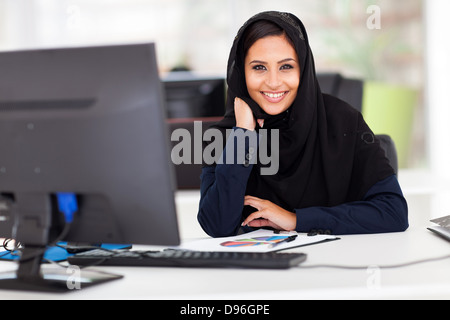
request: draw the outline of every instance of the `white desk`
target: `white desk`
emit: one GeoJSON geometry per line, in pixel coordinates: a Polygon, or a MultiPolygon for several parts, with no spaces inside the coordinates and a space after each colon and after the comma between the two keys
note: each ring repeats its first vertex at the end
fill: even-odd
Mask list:
{"type": "MultiPolygon", "coordinates": [[[[450,259],[395,269],[378,269],[378,266],[396,264],[450,254],[450,244],[423,228],[413,228],[404,233],[398,234],[345,236],[338,241],[307,247],[294,249],[309,254],[304,266],[319,264],[335,264],[356,266],[373,264],[373,268],[358,270],[346,270],[326,268],[308,269],[296,268],[281,271],[265,270],[154,268],[99,267],[96,269],[122,274],[126,278],[76,292],[65,294],[42,294],[23,292],[0,291],[0,299],[189,299],[359,299],[450,299],[450,259]]],[[[10,270],[13,264],[8,262],[0,262],[0,271],[10,270]]]]}
{"type": "MultiPolygon", "coordinates": [[[[118,280],[87,289],[66,294],[49,294],[8,291],[0,291],[0,299],[189,299],[296,299],[450,299],[450,259],[394,269],[379,269],[380,266],[397,264],[442,256],[450,254],[450,243],[435,235],[426,229],[428,218],[422,217],[424,207],[411,197],[412,203],[418,203],[409,209],[414,223],[406,233],[344,236],[338,241],[294,249],[309,255],[303,266],[323,264],[358,266],[374,266],[368,269],[352,270],[327,268],[276,270],[196,269],[170,268],[143,268],[97,267],[97,269],[125,275],[124,279],[118,280]]],[[[187,238],[202,237],[203,234],[196,221],[195,216],[198,203],[198,193],[179,193],[177,197],[182,237],[187,238]]],[[[8,262],[0,262],[0,271],[10,270],[15,264],[8,262]]]]}

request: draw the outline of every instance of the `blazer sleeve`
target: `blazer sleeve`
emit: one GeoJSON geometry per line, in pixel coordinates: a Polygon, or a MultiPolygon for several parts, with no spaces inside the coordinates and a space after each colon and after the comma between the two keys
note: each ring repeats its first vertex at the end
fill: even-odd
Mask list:
{"type": "Polygon", "coordinates": [[[314,207],[302,209],[296,209],[297,219],[297,223],[296,232],[308,233],[314,230],[319,230],[337,235],[354,234],[362,234],[396,232],[400,232],[404,231],[409,227],[408,218],[408,208],[406,200],[403,195],[395,174],[375,184],[369,190],[362,201],[348,203],[332,207],[314,207]]]}
{"type": "Polygon", "coordinates": [[[253,167],[258,143],[258,137],[256,132],[248,131],[238,128],[234,128],[233,132],[229,136],[221,158],[215,166],[203,167],[201,175],[201,184],[200,188],[201,196],[197,218],[200,225],[205,232],[212,237],[223,237],[236,235],[241,227],[245,193],[247,186],[247,182],[253,167]],[[237,141],[243,138],[245,142],[245,152],[241,158],[237,149],[240,145],[237,141]],[[244,131],[252,139],[245,139],[244,131]],[[228,156],[233,153],[232,157],[228,156]]]}

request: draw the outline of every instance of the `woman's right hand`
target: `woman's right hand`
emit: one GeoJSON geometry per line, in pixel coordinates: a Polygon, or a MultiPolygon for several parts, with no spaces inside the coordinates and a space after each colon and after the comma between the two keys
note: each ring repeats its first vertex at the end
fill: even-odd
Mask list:
{"type": "Polygon", "coordinates": [[[236,121],[236,126],[241,128],[246,129],[253,131],[255,130],[256,125],[256,121],[253,115],[253,113],[251,109],[246,102],[241,99],[237,97],[236,97],[234,102],[234,106],[236,121]]]}

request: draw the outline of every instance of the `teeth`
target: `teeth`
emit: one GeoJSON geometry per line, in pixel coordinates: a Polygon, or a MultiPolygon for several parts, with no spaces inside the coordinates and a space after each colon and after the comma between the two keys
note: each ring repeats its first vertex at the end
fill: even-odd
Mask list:
{"type": "Polygon", "coordinates": [[[263,94],[271,98],[280,98],[285,95],[285,92],[276,94],[263,92],[263,94]]]}

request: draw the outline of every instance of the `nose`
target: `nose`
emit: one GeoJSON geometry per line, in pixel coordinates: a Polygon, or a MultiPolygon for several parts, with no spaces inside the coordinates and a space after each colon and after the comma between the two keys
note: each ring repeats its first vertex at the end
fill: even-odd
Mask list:
{"type": "Polygon", "coordinates": [[[266,84],[270,89],[275,91],[277,89],[281,86],[281,80],[278,70],[272,70],[267,73],[266,84]]]}

